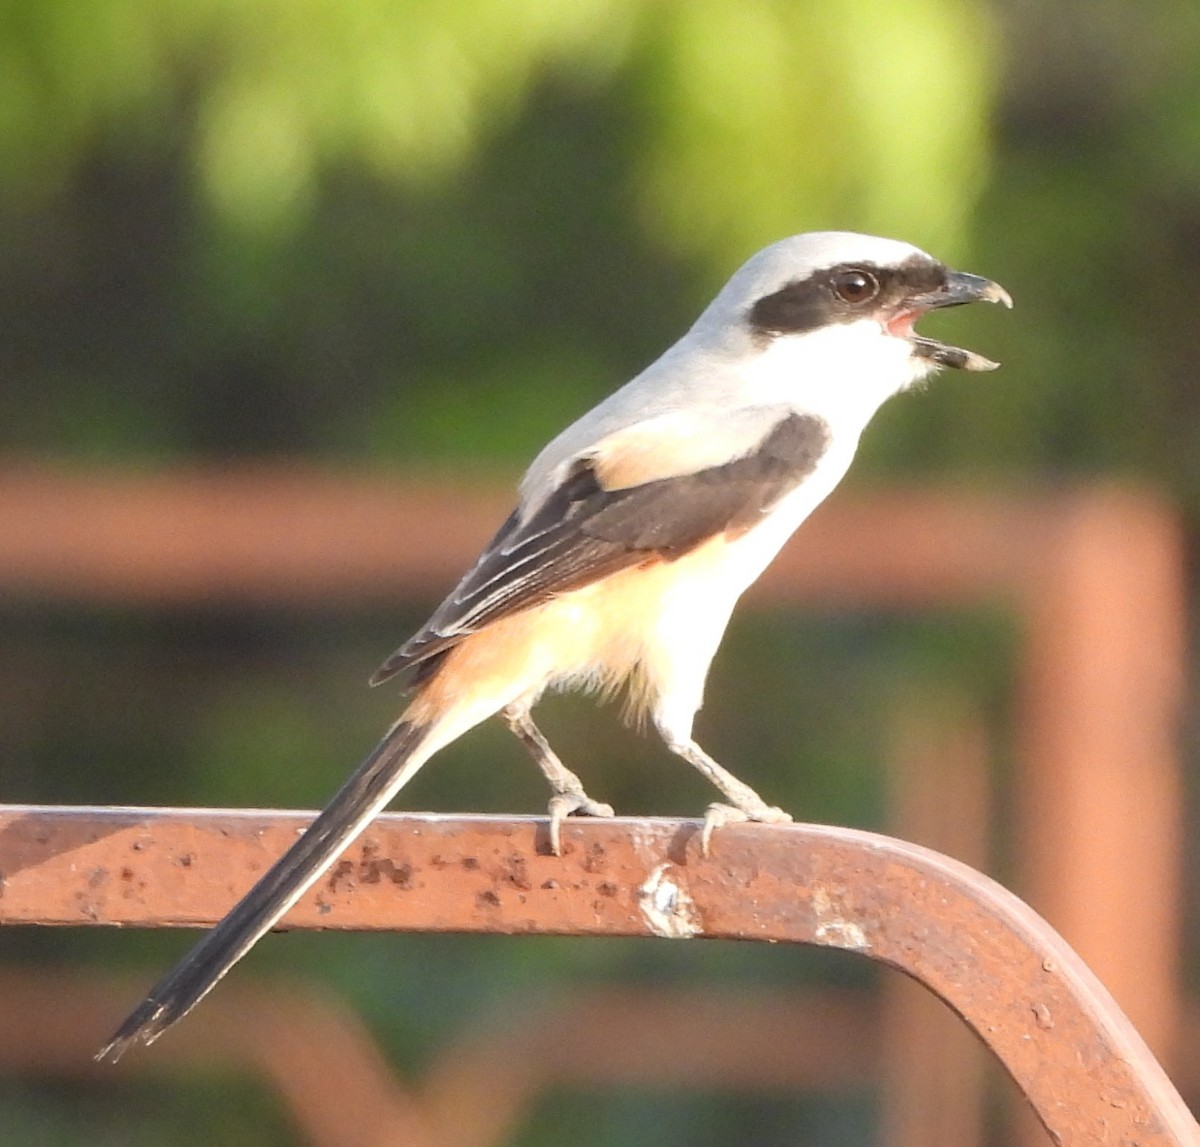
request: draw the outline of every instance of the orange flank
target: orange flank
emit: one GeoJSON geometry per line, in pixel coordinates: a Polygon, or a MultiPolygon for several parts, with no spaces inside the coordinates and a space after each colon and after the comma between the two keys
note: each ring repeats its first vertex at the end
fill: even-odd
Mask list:
{"type": "Polygon", "coordinates": [[[498,708],[524,697],[536,697],[546,683],[583,685],[611,695],[629,680],[630,692],[627,714],[634,722],[643,718],[661,687],[661,678],[675,649],[662,648],[661,621],[676,612],[668,608],[669,598],[685,586],[689,592],[717,572],[726,554],[728,539],[720,534],[674,562],[657,557],[490,624],[459,641],[413,700],[402,719],[422,726],[431,724],[465,702],[472,708],[485,698],[499,699],[498,708]]]}

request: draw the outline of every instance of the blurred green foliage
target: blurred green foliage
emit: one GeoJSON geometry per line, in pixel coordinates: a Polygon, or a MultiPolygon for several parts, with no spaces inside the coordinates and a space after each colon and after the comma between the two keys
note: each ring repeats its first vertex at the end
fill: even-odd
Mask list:
{"type": "Polygon", "coordinates": [[[0,321],[11,335],[1,347],[0,445],[130,462],[182,455],[312,451],[412,465],[433,459],[512,463],[676,337],[714,287],[754,248],[791,231],[828,224],[897,230],[944,250],[961,246],[986,163],[985,128],[993,70],[982,10],[950,0],[926,0],[899,20],[893,5],[865,0],[852,15],[776,0],[729,4],[545,3],[215,2],[197,4],[104,0],[95,4],[9,5],[0,16],[0,107],[0,321]],[[899,36],[913,58],[898,55],[886,94],[865,55],[899,36]]]}
{"type": "Polygon", "coordinates": [[[422,2],[291,0],[180,2],[97,0],[93,3],[8,4],[1,25],[0,166],[9,187],[35,196],[62,186],[98,139],[139,150],[179,136],[200,197],[228,226],[293,230],[309,219],[325,173],[345,165],[402,187],[431,190],[469,164],[482,139],[521,115],[530,91],[552,72],[585,94],[622,83],[630,94],[631,177],[644,213],[667,242],[728,259],[797,227],[797,213],[814,218],[851,197],[851,215],[864,226],[885,221],[908,232],[961,234],[983,163],[985,114],[992,73],[981,7],[952,0],[924,0],[902,11],[880,0],[863,0],[850,11],[770,0],[663,5],[627,0],[422,2]]]}
{"type": "MultiPolygon", "coordinates": [[[[1185,509],[1194,539],[1200,511],[1200,418],[1193,269],[1200,260],[1200,12],[1193,0],[915,1],[689,3],[381,0],[11,0],[0,4],[0,449],[80,467],[274,455],[511,481],[538,445],[675,339],[737,263],[762,243],[805,228],[858,228],[902,237],[1007,285],[1018,308],[934,318],[1006,367],[985,379],[950,376],[885,408],[868,434],[852,482],[918,477],[981,485],[1118,473],[1161,484],[1185,509]]],[[[428,601],[391,612],[107,611],[21,600],[0,609],[0,778],[8,801],[318,805],[393,714],[394,698],[362,689],[364,674],[417,624],[428,601]]],[[[1003,728],[1014,637],[997,617],[796,617],[741,615],[717,664],[701,739],[769,796],[807,818],[880,826],[888,718],[910,693],[971,698],[1003,728]]],[[[856,962],[747,946],[296,935],[266,942],[237,974],[308,973],[351,999],[400,1067],[414,1071],[470,1024],[587,982],[767,984],[868,978],[856,962]]],[[[5,1143],[293,1142],[285,1117],[260,1093],[215,1077],[170,1092],[0,1082],[5,1143]]],[[[606,1097],[602,1120],[577,1096],[558,1096],[537,1112],[525,1142],[862,1142],[871,1133],[870,1097],[746,1109],[732,1099],[606,1097]]],[[[546,729],[598,796],[631,813],[700,810],[709,795],[690,771],[584,698],[547,702],[546,729]]],[[[483,729],[447,751],[406,793],[406,807],[534,811],[545,801],[540,780],[502,730],[483,729]]],[[[11,931],[0,937],[0,956],[46,964],[134,965],[149,978],[183,947],[183,936],[11,931]]]]}

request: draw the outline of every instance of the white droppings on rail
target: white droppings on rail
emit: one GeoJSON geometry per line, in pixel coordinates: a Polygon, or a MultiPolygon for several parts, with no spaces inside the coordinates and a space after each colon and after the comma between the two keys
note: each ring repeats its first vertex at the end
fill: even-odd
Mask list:
{"type": "Polygon", "coordinates": [[[863,951],[871,948],[862,925],[845,918],[825,887],[817,886],[812,889],[811,902],[817,922],[815,937],[818,943],[849,950],[863,951]]]}
{"type": "Polygon", "coordinates": [[[648,928],[656,935],[670,939],[685,939],[694,937],[702,932],[701,922],[697,908],[675,866],[665,862],[654,868],[638,891],[638,905],[648,928]]]}

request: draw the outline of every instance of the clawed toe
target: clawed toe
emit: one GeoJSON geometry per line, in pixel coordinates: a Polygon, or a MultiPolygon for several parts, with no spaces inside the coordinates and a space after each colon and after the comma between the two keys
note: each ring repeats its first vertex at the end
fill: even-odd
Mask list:
{"type": "Polygon", "coordinates": [[[764,823],[789,823],[793,820],[792,816],[776,806],[769,806],[765,804],[743,807],[717,802],[709,805],[705,815],[701,836],[701,855],[706,858],[710,856],[712,838],[714,830],[727,824],[751,822],[764,823]]]}
{"type": "Polygon", "coordinates": [[[550,800],[548,805],[549,821],[549,840],[551,851],[555,856],[561,855],[561,824],[569,816],[585,816],[611,818],[616,814],[610,805],[592,799],[581,791],[556,793],[550,800]]]}

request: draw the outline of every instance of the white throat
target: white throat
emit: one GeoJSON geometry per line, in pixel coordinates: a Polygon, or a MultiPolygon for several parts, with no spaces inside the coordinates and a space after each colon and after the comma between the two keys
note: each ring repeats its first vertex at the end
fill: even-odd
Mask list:
{"type": "Polygon", "coordinates": [[[834,434],[859,434],[886,399],[922,381],[934,368],[930,361],[913,355],[909,341],[887,333],[875,319],[865,319],[852,323],[834,324],[805,334],[776,336],[764,350],[744,361],[741,367],[748,401],[762,404],[785,403],[802,412],[818,415],[828,423],[834,434]]]}

